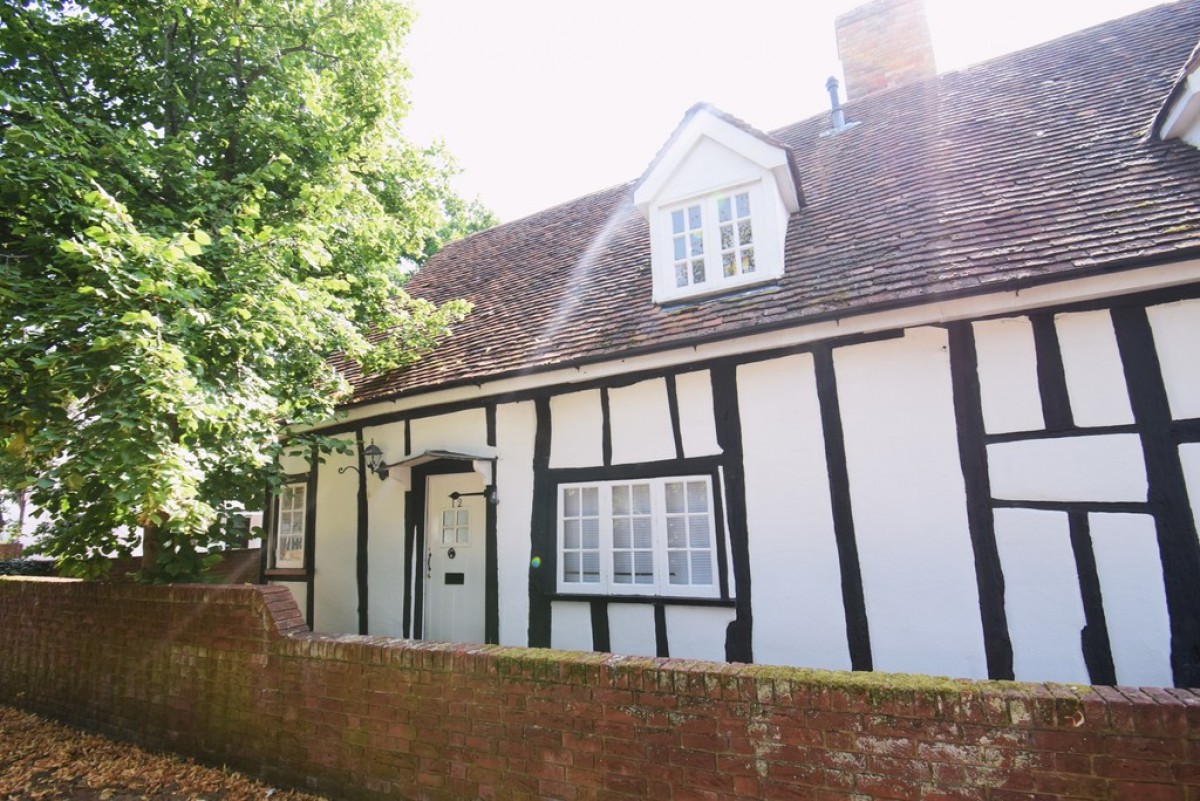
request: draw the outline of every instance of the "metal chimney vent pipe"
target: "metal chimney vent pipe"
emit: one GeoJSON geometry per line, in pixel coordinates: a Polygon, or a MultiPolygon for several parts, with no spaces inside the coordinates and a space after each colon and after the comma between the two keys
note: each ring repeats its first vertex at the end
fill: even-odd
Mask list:
{"type": "Polygon", "coordinates": [[[832,127],[834,132],[839,132],[846,128],[844,114],[839,97],[839,83],[835,76],[830,76],[825,84],[830,97],[832,127]]]}

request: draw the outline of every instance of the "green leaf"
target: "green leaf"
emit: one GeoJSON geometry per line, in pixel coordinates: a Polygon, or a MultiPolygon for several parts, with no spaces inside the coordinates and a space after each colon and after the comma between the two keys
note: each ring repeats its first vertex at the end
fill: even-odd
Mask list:
{"type": "Polygon", "coordinates": [[[136,312],[127,312],[121,316],[120,322],[125,325],[145,327],[156,329],[161,326],[161,322],[158,317],[145,310],[141,310],[136,312]]]}
{"type": "Polygon", "coordinates": [[[0,364],[7,392],[0,392],[0,502],[7,487],[26,487],[51,527],[45,552],[93,576],[96,553],[128,552],[147,536],[161,545],[162,558],[143,578],[194,578],[205,565],[195,546],[220,541],[219,508],[233,500],[255,509],[277,451],[280,419],[308,425],[330,417],[348,389],[324,358],[337,351],[357,355],[369,370],[410,363],[467,312],[459,305],[434,306],[407,298],[398,264],[416,263],[476,222],[472,208],[447,189],[452,168],[444,154],[410,145],[398,137],[405,105],[403,41],[412,13],[396,0],[244,0],[235,7],[191,0],[121,3],[81,0],[78,4],[9,2],[0,25],[0,150],[0,192],[5,214],[5,250],[27,255],[0,266],[0,364]],[[387,328],[395,337],[376,343],[371,332],[387,328]]]}

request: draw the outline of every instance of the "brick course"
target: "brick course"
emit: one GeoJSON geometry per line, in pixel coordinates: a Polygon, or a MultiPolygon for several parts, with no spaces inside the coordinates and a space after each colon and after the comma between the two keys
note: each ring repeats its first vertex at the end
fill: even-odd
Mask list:
{"type": "Polygon", "coordinates": [[[875,0],[838,16],[836,20],[836,41],[846,83],[847,101],[854,101],[875,93],[895,88],[934,76],[936,72],[932,42],[925,13],[923,0],[875,0]]]}
{"type": "Polygon", "coordinates": [[[0,582],[0,700],[135,742],[241,768],[281,784],[311,788],[342,798],[462,799],[704,799],[765,798],[942,801],[1200,799],[1200,695],[1190,690],[1113,688],[956,681],[882,674],[857,674],[485,646],[463,646],[372,637],[311,635],[286,588],[254,586],[149,586],[3,578],[0,582]]]}

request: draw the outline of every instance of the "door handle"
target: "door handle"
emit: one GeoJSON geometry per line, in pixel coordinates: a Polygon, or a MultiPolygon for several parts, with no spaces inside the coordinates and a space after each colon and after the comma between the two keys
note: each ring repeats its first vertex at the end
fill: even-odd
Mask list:
{"type": "Polygon", "coordinates": [[[431,549],[427,551],[426,578],[432,578],[432,551],[431,549]]]}

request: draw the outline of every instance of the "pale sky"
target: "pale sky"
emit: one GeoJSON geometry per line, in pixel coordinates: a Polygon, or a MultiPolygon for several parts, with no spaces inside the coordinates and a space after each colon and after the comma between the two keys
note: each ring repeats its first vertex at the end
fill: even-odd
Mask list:
{"type": "MultiPolygon", "coordinates": [[[[766,131],[827,110],[826,78],[841,75],[834,37],[834,16],[861,4],[861,0],[836,0],[812,5],[800,0],[597,0],[412,0],[419,15],[406,50],[412,74],[408,136],[417,143],[442,139],[463,170],[455,186],[465,197],[478,197],[505,221],[638,177],[691,105],[705,100],[766,131]]],[[[939,72],[947,72],[1157,4],[1154,0],[925,0],[939,72]]]]}

